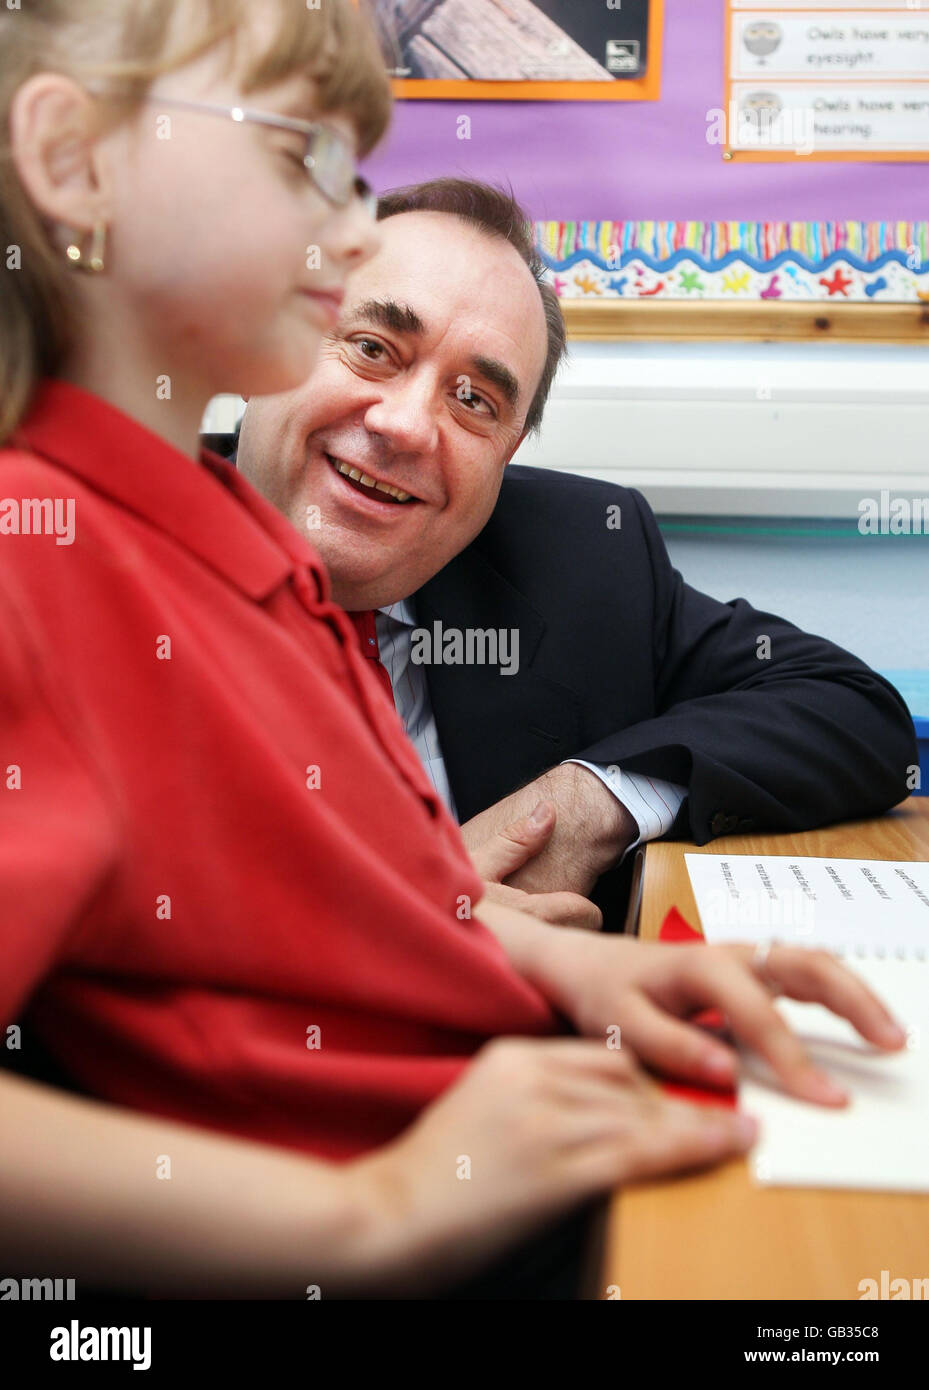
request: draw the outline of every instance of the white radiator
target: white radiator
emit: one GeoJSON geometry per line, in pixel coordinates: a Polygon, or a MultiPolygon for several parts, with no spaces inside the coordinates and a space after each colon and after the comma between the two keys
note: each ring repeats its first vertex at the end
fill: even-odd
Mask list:
{"type": "Polygon", "coordinates": [[[929,496],[929,351],[922,345],[766,343],[669,344],[665,343],[574,343],[547,407],[540,440],[526,440],[517,461],[583,473],[640,488],[658,514],[858,518],[861,499],[880,496],[881,489],[909,498],[929,496]]]}

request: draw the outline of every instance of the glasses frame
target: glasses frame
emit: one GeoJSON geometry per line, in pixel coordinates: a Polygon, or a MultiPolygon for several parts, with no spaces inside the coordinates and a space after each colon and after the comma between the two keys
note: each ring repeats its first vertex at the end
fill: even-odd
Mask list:
{"type": "Polygon", "coordinates": [[[378,197],[368,182],[356,172],[350,195],[342,201],[320,184],[315,168],[316,162],[313,152],[313,144],[323,131],[348,149],[352,165],[356,166],[355,157],[345,136],[339,131],[324,122],[309,122],[296,118],[235,105],[229,106],[217,103],[180,98],[149,95],[144,99],[152,104],[225,117],[240,124],[248,123],[299,134],[305,137],[307,145],[303,162],[314,188],[332,205],[341,208],[349,206],[357,198],[372,218],[376,218],[378,197]]]}

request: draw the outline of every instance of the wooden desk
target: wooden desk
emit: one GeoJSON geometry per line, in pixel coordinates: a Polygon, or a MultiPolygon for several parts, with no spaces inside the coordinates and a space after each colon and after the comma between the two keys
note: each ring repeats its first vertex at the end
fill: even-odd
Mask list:
{"type": "MultiPolygon", "coordinates": [[[[618,1285],[623,1300],[676,1299],[859,1299],[858,1281],[889,1271],[891,1277],[929,1277],[929,1196],[829,1190],[760,1188],[754,1184],[744,1158],[705,1173],[637,1186],[618,1193],[611,1203],[606,1232],[601,1298],[609,1285],[618,1285]]],[[[639,929],[643,938],[655,938],[668,909],[675,904],[695,927],[700,922],[683,857],[685,852],[782,854],[929,861],[929,798],[911,799],[886,817],[801,834],[730,836],[700,848],[682,843],[658,843],[648,846],[639,929]]]]}

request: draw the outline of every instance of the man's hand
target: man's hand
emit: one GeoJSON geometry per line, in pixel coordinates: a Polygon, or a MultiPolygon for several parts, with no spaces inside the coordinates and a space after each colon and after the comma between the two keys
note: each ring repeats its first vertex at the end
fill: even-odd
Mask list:
{"type": "Polygon", "coordinates": [[[530,894],[575,894],[587,898],[600,875],[617,863],[625,849],[638,838],[638,826],[629,812],[594,774],[577,764],[567,763],[553,769],[465,823],[460,830],[475,862],[483,847],[531,815],[540,802],[553,802],[556,823],[537,851],[503,876],[508,886],[530,894]]]}
{"type": "Polygon", "coordinates": [[[481,902],[476,914],[499,938],[516,969],[586,1036],[605,1038],[618,1027],[620,1042],[656,1070],[703,1085],[726,1086],[735,1083],[738,1059],[731,1048],[686,1020],[711,1007],[722,1011],[735,1038],[763,1056],[791,1095],[826,1105],[841,1106],[849,1099],[812,1061],[773,1005],[774,994],[822,1004],[849,1021],[868,1042],[887,1051],[905,1046],[905,1033],[861,979],[824,951],[773,945],[765,962],[763,980],[753,967],[754,947],[649,943],[569,929],[554,930],[497,904],[481,902]]]}
{"type": "Polygon", "coordinates": [[[556,822],[556,811],[552,802],[540,802],[530,814],[507,826],[471,852],[471,858],[485,885],[484,901],[489,900],[530,914],[553,925],[599,930],[603,924],[602,914],[594,903],[579,894],[568,892],[544,892],[530,893],[507,884],[505,880],[544,849],[553,834],[556,822]]]}

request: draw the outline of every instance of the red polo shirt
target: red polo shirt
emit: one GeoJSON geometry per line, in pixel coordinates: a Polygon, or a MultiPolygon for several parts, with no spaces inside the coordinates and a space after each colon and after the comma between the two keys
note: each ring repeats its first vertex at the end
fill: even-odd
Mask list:
{"type": "Polygon", "coordinates": [[[112,1102],[332,1157],[356,1154],[395,1135],[459,1073],[464,1061],[491,1035],[554,1032],[558,1025],[544,999],[512,970],[494,937],[466,914],[482,893],[457,829],[439,801],[343,614],[330,600],[328,578],[314,549],[227,464],[208,454],[200,466],[101,400],[64,383],[47,383],[14,444],[0,458],[0,1020],[24,1022],[23,1048],[37,1036],[83,1087],[112,1102]],[[61,520],[74,498],[74,535],[27,534],[22,499],[58,500],[61,520]]]}

